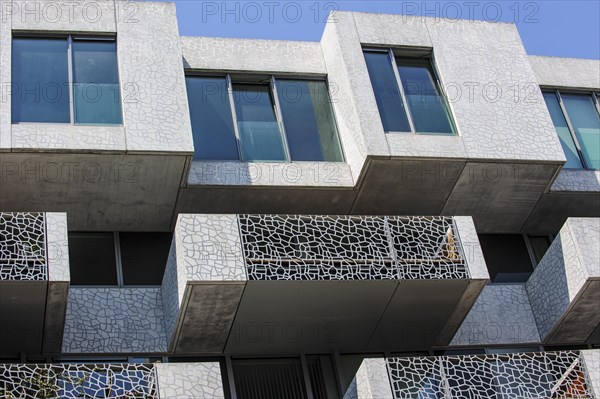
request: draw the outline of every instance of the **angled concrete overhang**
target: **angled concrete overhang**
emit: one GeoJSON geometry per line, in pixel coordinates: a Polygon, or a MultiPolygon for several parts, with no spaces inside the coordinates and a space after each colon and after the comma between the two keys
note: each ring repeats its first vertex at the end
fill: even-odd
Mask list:
{"type": "Polygon", "coordinates": [[[569,218],[553,242],[527,283],[526,288],[542,341],[546,343],[564,344],[597,341],[594,332],[600,324],[600,218],[569,218]]]}
{"type": "Polygon", "coordinates": [[[292,351],[345,351],[426,349],[434,345],[447,345],[489,278],[471,217],[290,216],[286,215],[180,215],[162,287],[167,329],[171,351],[177,353],[284,353],[292,351]]]}
{"type": "Polygon", "coordinates": [[[0,323],[1,329],[0,354],[14,356],[22,352],[37,354],[51,354],[60,352],[70,278],[69,273],[67,226],[66,213],[0,213],[0,323]]]}

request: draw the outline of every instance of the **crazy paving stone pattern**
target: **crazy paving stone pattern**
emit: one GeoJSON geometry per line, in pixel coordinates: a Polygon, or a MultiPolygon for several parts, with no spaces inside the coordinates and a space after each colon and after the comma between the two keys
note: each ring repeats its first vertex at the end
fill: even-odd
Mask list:
{"type": "Polygon", "coordinates": [[[45,221],[43,213],[0,213],[0,280],[47,280],[46,254],[45,221]]]}
{"type": "Polygon", "coordinates": [[[167,339],[165,330],[164,313],[160,288],[151,287],[145,288],[103,288],[71,287],[69,290],[62,349],[63,353],[130,353],[167,352],[167,339]]]}
{"type": "Polygon", "coordinates": [[[184,398],[205,399],[221,399],[225,397],[220,365],[218,362],[202,362],[198,363],[159,363],[155,365],[157,373],[161,399],[180,399],[184,398]]]}
{"type": "Polygon", "coordinates": [[[137,364],[38,364],[0,364],[0,398],[45,398],[49,399],[60,398],[64,399],[77,398],[120,398],[124,399],[135,398],[158,399],[155,371],[153,365],[137,364]]]}
{"type": "Polygon", "coordinates": [[[502,399],[511,398],[530,399],[553,398],[574,398],[581,399],[594,398],[590,385],[590,380],[579,353],[570,351],[566,352],[521,353],[490,355],[475,355],[436,357],[393,358],[387,359],[392,389],[396,398],[444,399],[461,398],[502,399]]]}
{"type": "Polygon", "coordinates": [[[242,246],[250,280],[367,280],[390,279],[453,279],[468,278],[469,276],[452,218],[444,217],[406,217],[258,215],[238,215],[242,240],[242,246]]]}

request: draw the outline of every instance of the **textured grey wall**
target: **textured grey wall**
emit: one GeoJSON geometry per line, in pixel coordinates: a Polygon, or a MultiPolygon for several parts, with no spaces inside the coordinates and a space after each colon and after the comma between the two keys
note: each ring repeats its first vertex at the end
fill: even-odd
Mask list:
{"type": "Polygon", "coordinates": [[[167,339],[165,331],[162,297],[160,288],[93,288],[71,287],[69,292],[62,351],[66,353],[112,353],[163,352],[167,351],[167,339]]]}

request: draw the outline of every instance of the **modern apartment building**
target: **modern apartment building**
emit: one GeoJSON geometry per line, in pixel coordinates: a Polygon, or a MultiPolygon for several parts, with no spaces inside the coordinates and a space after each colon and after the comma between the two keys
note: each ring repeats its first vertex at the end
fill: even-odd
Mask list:
{"type": "Polygon", "coordinates": [[[0,37],[0,397],[5,398],[372,398],[600,398],[600,61],[527,55],[514,24],[333,11],[319,43],[179,36],[175,5],[156,1],[2,1],[0,37]]]}

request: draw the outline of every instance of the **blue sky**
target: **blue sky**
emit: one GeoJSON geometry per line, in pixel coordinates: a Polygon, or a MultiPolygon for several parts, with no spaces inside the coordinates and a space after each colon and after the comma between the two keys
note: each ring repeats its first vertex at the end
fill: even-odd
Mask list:
{"type": "Polygon", "coordinates": [[[355,0],[327,1],[306,0],[290,1],[268,0],[222,1],[178,0],[177,5],[180,34],[192,36],[208,36],[319,41],[324,27],[326,17],[330,9],[428,16],[510,22],[516,23],[528,54],[538,55],[600,59],[600,0],[553,0],[531,1],[504,0],[490,1],[426,1],[380,0],[364,1],[355,0]]]}

